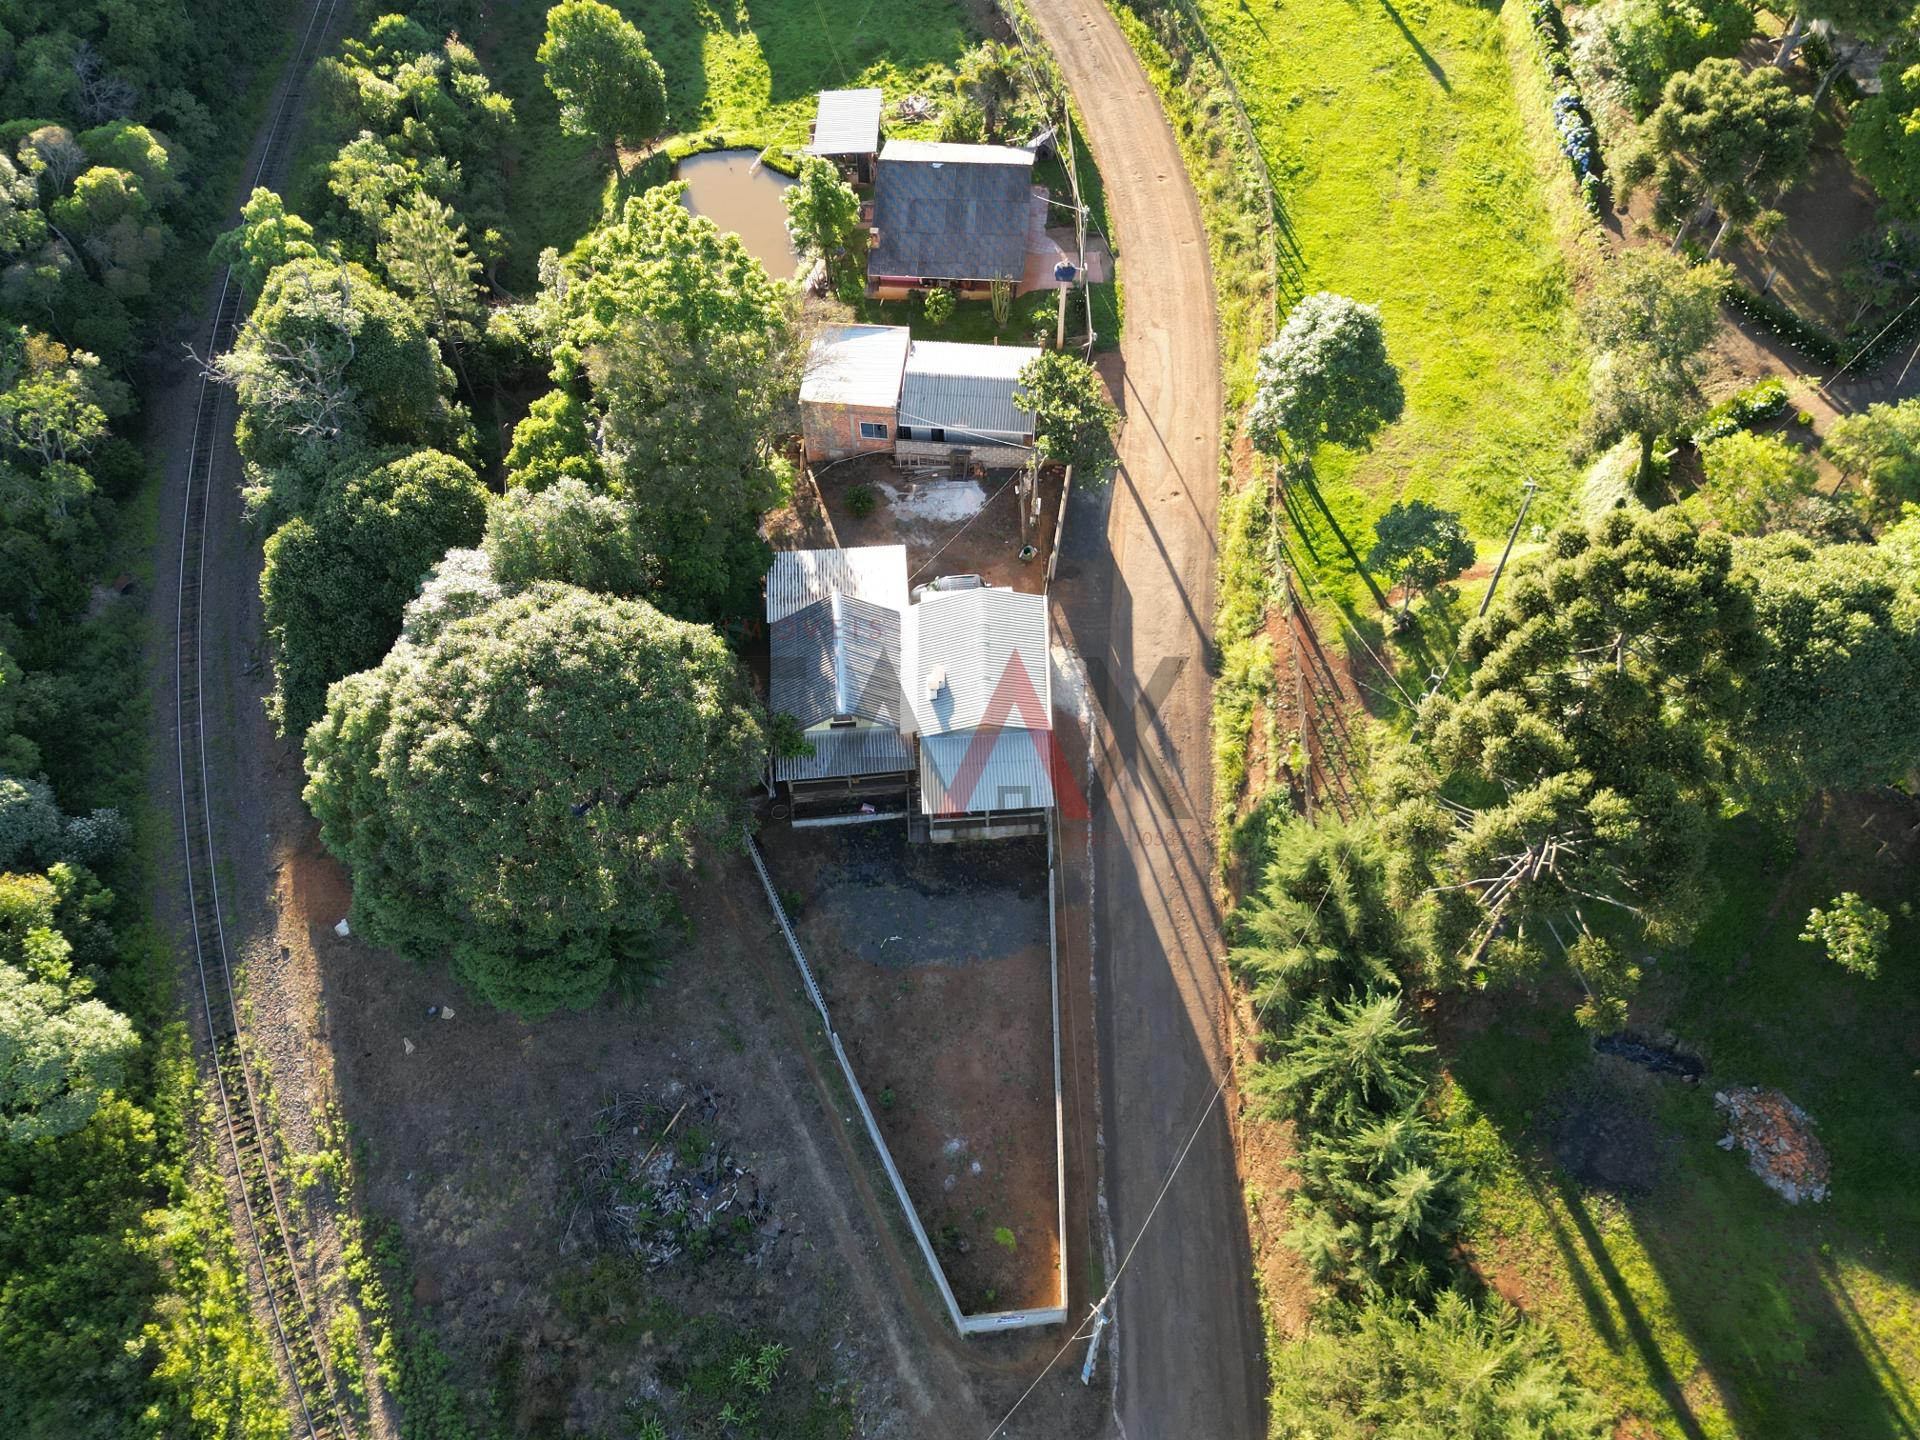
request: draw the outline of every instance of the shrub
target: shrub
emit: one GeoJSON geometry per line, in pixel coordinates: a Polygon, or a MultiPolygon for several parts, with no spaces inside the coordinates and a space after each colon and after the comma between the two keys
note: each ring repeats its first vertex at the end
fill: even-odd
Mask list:
{"type": "Polygon", "coordinates": [[[1743,429],[1751,429],[1778,418],[1785,413],[1788,405],[1788,394],[1785,381],[1777,376],[1770,376],[1744,388],[1712,407],[1692,434],[1693,443],[1698,448],[1743,429]]]}
{"type": "Polygon", "coordinates": [[[869,485],[862,483],[850,488],[846,496],[846,502],[849,512],[857,519],[863,519],[872,513],[877,503],[876,495],[869,485]]]}
{"type": "Polygon", "coordinates": [[[929,325],[936,327],[944,326],[951,320],[957,307],[957,302],[952,292],[944,289],[935,289],[925,293],[923,304],[924,315],[929,325]]]}

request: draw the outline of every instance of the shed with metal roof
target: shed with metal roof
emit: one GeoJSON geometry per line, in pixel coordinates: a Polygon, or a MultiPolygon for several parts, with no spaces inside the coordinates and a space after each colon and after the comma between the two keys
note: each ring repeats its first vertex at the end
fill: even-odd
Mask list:
{"type": "Polygon", "coordinates": [[[810,346],[799,394],[803,438],[808,461],[816,463],[891,449],[902,375],[912,343],[909,330],[905,326],[839,325],[823,327],[810,346]]]}
{"type": "Polygon", "coordinates": [[[922,340],[914,343],[903,367],[894,454],[902,461],[944,463],[957,451],[967,452],[967,459],[987,466],[1016,466],[1026,463],[1034,442],[1035,413],[1016,398],[1020,371],[1043,352],[1033,347],[982,345],[922,340]]]}
{"type": "Polygon", "coordinates": [[[766,580],[766,618],[769,625],[836,592],[904,612],[908,599],[905,545],[776,551],[766,580]]]}
{"type": "Polygon", "coordinates": [[[862,184],[872,180],[873,161],[879,150],[884,95],[878,87],[818,91],[815,119],[805,153],[835,160],[862,184]]]}

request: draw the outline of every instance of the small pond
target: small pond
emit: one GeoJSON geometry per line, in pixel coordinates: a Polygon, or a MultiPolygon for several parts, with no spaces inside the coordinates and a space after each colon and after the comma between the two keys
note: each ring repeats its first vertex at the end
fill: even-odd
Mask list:
{"type": "Polygon", "coordinates": [[[753,150],[721,150],[690,156],[678,162],[676,177],[687,183],[683,200],[694,214],[709,217],[722,230],[737,233],[747,250],[776,278],[792,278],[800,260],[786,233],[783,196],[793,179],[759,163],[759,153],[753,150]]]}

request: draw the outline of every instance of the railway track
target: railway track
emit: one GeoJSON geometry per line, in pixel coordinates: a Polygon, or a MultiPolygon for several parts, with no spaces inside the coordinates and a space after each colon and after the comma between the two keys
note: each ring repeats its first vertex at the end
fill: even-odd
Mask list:
{"type": "MultiPolygon", "coordinates": [[[[353,1440],[353,1428],[330,1373],[319,1313],[302,1278],[301,1259],[273,1163],[270,1125],[246,1050],[243,1023],[221,905],[208,776],[202,624],[209,502],[233,416],[226,390],[203,374],[199,383],[183,505],[176,611],[175,724],[184,884],[218,1109],[238,1180],[245,1225],[239,1239],[263,1287],[270,1330],[280,1352],[296,1409],[297,1433],[309,1440],[353,1440]]],[[[310,71],[328,32],[339,0],[313,0],[287,81],[280,92],[249,188],[280,183],[290,154],[292,124],[310,71]]],[[[230,347],[243,317],[246,299],[230,270],[223,277],[204,354],[209,360],[230,347]]]]}

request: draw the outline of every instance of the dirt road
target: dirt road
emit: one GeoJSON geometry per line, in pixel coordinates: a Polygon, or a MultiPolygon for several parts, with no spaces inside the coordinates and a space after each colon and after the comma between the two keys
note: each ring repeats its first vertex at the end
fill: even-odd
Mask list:
{"type": "Polygon", "coordinates": [[[1125,1260],[1116,1294],[1119,1423],[1129,1440],[1238,1440],[1263,1434],[1263,1372],[1250,1254],[1226,1114],[1211,1097],[1225,1061],[1226,996],[1212,874],[1208,656],[1212,633],[1221,387],[1207,244],[1197,203],[1157,96],[1100,0],[1028,0],[1082,113],[1105,182],[1126,289],[1122,402],[1127,416],[1118,474],[1107,496],[1103,538],[1097,501],[1069,521],[1065,621],[1095,680],[1104,714],[1094,807],[1096,964],[1106,1178],[1117,1260],[1125,1260]],[[1155,1212],[1156,1198],[1190,1135],[1194,1143],[1155,1212]]]}

